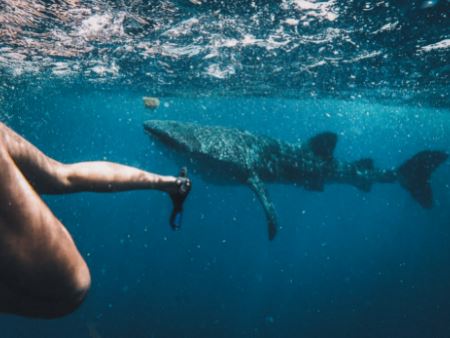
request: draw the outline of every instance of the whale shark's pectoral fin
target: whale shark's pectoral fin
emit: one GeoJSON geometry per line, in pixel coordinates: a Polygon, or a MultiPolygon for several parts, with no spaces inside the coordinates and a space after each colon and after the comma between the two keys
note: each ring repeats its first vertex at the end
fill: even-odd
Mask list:
{"type": "Polygon", "coordinates": [[[250,187],[255,194],[262,205],[266,216],[268,227],[268,232],[269,240],[273,240],[276,234],[277,230],[277,226],[276,213],[273,204],[269,198],[265,185],[262,181],[257,175],[253,175],[248,179],[248,183],[250,187]]]}

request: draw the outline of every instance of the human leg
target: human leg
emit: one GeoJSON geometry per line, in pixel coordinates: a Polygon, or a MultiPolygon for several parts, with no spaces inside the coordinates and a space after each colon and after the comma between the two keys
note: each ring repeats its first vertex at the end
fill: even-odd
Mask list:
{"type": "Polygon", "coordinates": [[[140,189],[156,189],[170,193],[177,191],[177,181],[175,176],[162,176],[132,167],[115,163],[102,161],[82,162],[71,164],[64,164],[47,156],[37,148],[5,125],[0,123],[0,140],[4,145],[6,150],[25,177],[38,193],[55,194],[85,191],[102,192],[122,191],[140,189]]]}
{"type": "Polygon", "coordinates": [[[108,162],[88,162],[65,165],[48,157],[26,140],[4,125],[0,123],[0,271],[0,312],[14,313],[19,315],[51,318],[60,316],[71,312],[82,302],[90,286],[90,277],[88,268],[78,251],[69,233],[51,212],[39,196],[38,193],[64,193],[82,191],[118,191],[136,189],[158,189],[169,193],[173,197],[180,194],[185,197],[189,191],[190,181],[186,178],[177,178],[170,176],[161,176],[130,167],[108,162]]]}
{"type": "Polygon", "coordinates": [[[78,251],[69,233],[48,208],[32,187],[18,168],[4,146],[0,142],[0,271],[0,311],[20,315],[42,317],[57,317],[71,312],[82,302],[90,286],[90,277],[88,268],[78,251]]]}

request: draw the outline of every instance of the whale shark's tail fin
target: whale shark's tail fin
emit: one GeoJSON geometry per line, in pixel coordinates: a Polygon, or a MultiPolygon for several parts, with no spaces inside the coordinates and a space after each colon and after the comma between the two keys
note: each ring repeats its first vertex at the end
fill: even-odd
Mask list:
{"type": "Polygon", "coordinates": [[[408,190],[413,198],[424,208],[431,208],[433,203],[431,186],[429,180],[432,173],[435,169],[447,159],[449,155],[447,153],[439,151],[423,151],[418,153],[401,165],[398,169],[398,175],[401,186],[408,190]]]}

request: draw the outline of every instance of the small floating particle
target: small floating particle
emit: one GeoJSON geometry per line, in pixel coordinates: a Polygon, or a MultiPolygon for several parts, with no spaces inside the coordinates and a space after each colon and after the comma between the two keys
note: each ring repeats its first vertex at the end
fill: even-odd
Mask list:
{"type": "Polygon", "coordinates": [[[433,7],[438,4],[439,0],[428,0],[423,2],[421,8],[422,6],[422,9],[430,8],[433,7]]]}
{"type": "Polygon", "coordinates": [[[154,109],[158,108],[160,104],[160,100],[158,98],[154,97],[143,97],[144,105],[145,107],[153,110],[154,109]]]}
{"type": "Polygon", "coordinates": [[[274,324],[275,320],[275,318],[273,316],[269,315],[268,314],[265,318],[266,323],[270,324],[274,324]]]}
{"type": "Polygon", "coordinates": [[[293,26],[297,26],[299,22],[299,20],[291,18],[289,18],[285,20],[285,23],[288,25],[293,26]]]}

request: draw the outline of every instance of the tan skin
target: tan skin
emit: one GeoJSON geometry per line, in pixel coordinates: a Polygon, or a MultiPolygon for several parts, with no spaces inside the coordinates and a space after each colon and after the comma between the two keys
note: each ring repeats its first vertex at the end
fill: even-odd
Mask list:
{"type": "Polygon", "coordinates": [[[86,162],[71,164],[63,164],[48,157],[30,143],[0,122],[0,312],[34,317],[53,318],[65,315],[76,309],[85,298],[91,283],[89,270],[67,229],[53,214],[41,198],[39,194],[59,194],[84,191],[109,192],[142,189],[155,189],[170,193],[176,192],[179,184],[176,177],[158,175],[131,167],[109,162],[86,162]]]}

